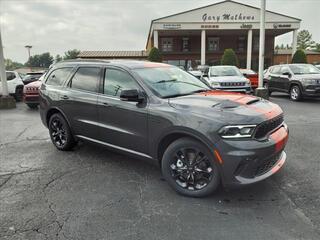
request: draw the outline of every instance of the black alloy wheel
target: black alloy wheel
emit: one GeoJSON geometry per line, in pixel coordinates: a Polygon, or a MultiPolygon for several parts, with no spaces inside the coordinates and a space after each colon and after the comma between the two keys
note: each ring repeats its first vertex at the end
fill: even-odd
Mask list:
{"type": "Polygon", "coordinates": [[[165,178],[176,191],[184,195],[195,197],[201,197],[206,196],[213,192],[218,187],[220,178],[217,166],[211,153],[207,149],[207,148],[197,141],[187,138],[182,138],[171,144],[165,152],[162,162],[162,170],[165,178]]]}
{"type": "Polygon", "coordinates": [[[302,96],[300,88],[298,85],[293,85],[290,90],[290,99],[294,101],[298,101],[302,99],[302,96]]]}
{"type": "Polygon", "coordinates": [[[62,115],[57,113],[58,114],[54,114],[50,117],[49,124],[49,131],[52,143],[56,146],[57,149],[62,150],[64,151],[69,150],[75,145],[75,142],[73,137],[69,126],[67,122],[62,115]]]}

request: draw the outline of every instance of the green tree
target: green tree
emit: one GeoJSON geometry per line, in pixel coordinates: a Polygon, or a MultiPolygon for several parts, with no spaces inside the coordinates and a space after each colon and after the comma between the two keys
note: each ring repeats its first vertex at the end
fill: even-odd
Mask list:
{"type": "Polygon", "coordinates": [[[315,42],[312,39],[312,34],[307,30],[300,30],[297,37],[297,48],[299,49],[306,50],[312,48],[315,42]]]}
{"type": "Polygon", "coordinates": [[[312,50],[319,52],[320,52],[320,43],[317,43],[314,45],[312,50]]]}
{"type": "Polygon", "coordinates": [[[238,59],[233,49],[225,49],[224,53],[221,60],[221,65],[229,65],[238,66],[239,64],[238,59]]]}
{"type": "Polygon", "coordinates": [[[63,58],[62,58],[58,53],[55,57],[54,61],[57,63],[58,62],[62,61],[63,58]]]}
{"type": "Polygon", "coordinates": [[[152,62],[160,62],[162,61],[162,57],[160,51],[157,49],[159,48],[153,47],[150,51],[148,56],[148,60],[152,62]]]}
{"type": "Polygon", "coordinates": [[[304,50],[298,49],[293,56],[292,61],[292,63],[307,63],[307,58],[305,53],[304,50]]]}
{"type": "Polygon", "coordinates": [[[11,71],[9,70],[13,70],[23,67],[23,64],[18,62],[13,61],[10,59],[5,59],[5,69],[11,71]]]}
{"type": "Polygon", "coordinates": [[[80,52],[80,50],[74,49],[72,50],[68,50],[68,51],[64,53],[64,55],[63,59],[65,60],[72,59],[76,59],[80,52]]]}
{"type": "Polygon", "coordinates": [[[47,68],[52,64],[54,59],[53,58],[50,54],[51,53],[47,52],[46,53],[34,55],[30,57],[28,61],[25,65],[31,67],[40,67],[47,68]]]}

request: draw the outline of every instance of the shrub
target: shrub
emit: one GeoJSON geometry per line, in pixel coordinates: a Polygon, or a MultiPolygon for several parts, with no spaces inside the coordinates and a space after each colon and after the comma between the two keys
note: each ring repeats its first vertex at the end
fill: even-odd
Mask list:
{"type": "Polygon", "coordinates": [[[152,62],[162,62],[162,58],[159,50],[157,49],[159,48],[153,47],[150,51],[148,56],[148,60],[152,62]]]}
{"type": "Polygon", "coordinates": [[[307,63],[307,59],[306,55],[304,51],[300,49],[298,49],[294,54],[292,58],[292,63],[307,63]]]}
{"type": "Polygon", "coordinates": [[[228,65],[237,66],[239,65],[237,57],[233,49],[225,49],[224,53],[221,60],[221,65],[228,65]]]}

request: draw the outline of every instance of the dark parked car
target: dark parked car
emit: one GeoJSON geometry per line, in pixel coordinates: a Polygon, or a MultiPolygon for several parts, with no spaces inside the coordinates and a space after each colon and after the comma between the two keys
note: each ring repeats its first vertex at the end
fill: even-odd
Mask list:
{"type": "Polygon", "coordinates": [[[30,72],[25,75],[22,81],[24,81],[22,82],[26,85],[32,82],[36,81],[40,80],[38,79],[46,72],[41,71],[43,72],[30,72]]]}
{"type": "Polygon", "coordinates": [[[270,67],[264,75],[264,83],[265,87],[269,90],[269,95],[273,92],[282,92],[289,93],[291,100],[295,101],[299,101],[304,97],[320,97],[320,70],[314,66],[310,64],[285,64],[283,65],[277,65],[270,67]]]}
{"type": "Polygon", "coordinates": [[[221,182],[225,186],[245,185],[257,182],[267,178],[277,172],[283,165],[286,159],[284,150],[288,137],[288,130],[283,117],[283,112],[279,106],[268,101],[248,95],[212,90],[197,78],[179,68],[165,64],[137,61],[74,60],[57,63],[50,69],[40,89],[40,111],[42,122],[48,127],[51,140],[58,150],[70,150],[79,139],[101,144],[110,148],[145,158],[159,160],[164,178],[177,192],[189,196],[198,197],[205,196],[213,192],[221,182]]]}

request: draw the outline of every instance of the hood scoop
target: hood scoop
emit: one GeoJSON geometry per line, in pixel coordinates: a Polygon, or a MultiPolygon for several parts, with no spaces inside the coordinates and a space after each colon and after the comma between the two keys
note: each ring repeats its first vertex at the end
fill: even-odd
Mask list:
{"type": "Polygon", "coordinates": [[[239,107],[242,104],[228,100],[225,100],[220,103],[216,104],[211,107],[214,107],[219,106],[220,109],[231,109],[239,107]]]}

